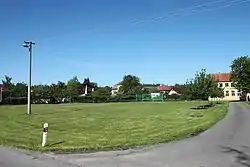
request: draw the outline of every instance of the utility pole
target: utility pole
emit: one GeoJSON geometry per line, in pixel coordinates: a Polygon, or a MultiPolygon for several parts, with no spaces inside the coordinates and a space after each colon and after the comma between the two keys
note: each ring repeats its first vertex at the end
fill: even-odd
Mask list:
{"type": "Polygon", "coordinates": [[[32,72],[31,74],[32,68],[32,46],[36,44],[35,43],[31,41],[24,41],[23,47],[24,47],[28,48],[29,52],[29,61],[28,76],[28,99],[27,110],[27,114],[30,115],[31,113],[31,76],[32,72]]]}

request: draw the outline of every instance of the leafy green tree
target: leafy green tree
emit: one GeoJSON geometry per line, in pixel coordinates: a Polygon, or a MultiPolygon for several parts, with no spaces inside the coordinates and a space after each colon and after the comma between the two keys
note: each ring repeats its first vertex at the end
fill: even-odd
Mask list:
{"type": "Polygon", "coordinates": [[[95,91],[98,87],[98,84],[95,82],[91,82],[92,88],[94,88],[95,91]]]}
{"type": "Polygon", "coordinates": [[[41,85],[42,93],[42,98],[45,99],[49,99],[51,97],[52,93],[50,85],[41,85]]]}
{"type": "MultiPolygon", "coordinates": [[[[63,82],[59,81],[58,82],[57,84],[45,85],[39,84],[41,85],[33,85],[31,88],[31,96],[32,102],[39,103],[44,103],[53,100],[51,101],[56,101],[60,100],[60,101],[64,98],[70,98],[74,100],[77,96],[78,98],[80,94],[84,93],[84,89],[83,85],[88,85],[89,91],[88,89],[88,93],[91,93],[90,89],[94,88],[95,91],[98,87],[97,83],[93,82],[90,82],[89,78],[85,79],[83,84],[80,84],[80,83],[77,77],[74,77],[70,80],[69,80],[67,84],[63,82]]],[[[15,83],[17,84],[12,83],[12,78],[7,76],[5,76],[5,77],[2,81],[4,89],[3,94],[3,100],[6,99],[7,103],[11,103],[11,99],[15,96],[15,99],[26,99],[27,95],[27,85],[24,83],[15,83]]],[[[101,94],[108,95],[110,92],[103,93],[101,88],[95,94],[96,97],[98,93],[101,94]]]]}
{"type": "Polygon", "coordinates": [[[220,97],[218,98],[223,98],[224,96],[224,94],[223,89],[222,89],[217,86],[217,87],[214,86],[210,88],[211,93],[210,91],[210,97],[213,98],[220,97]]]}
{"type": "Polygon", "coordinates": [[[68,97],[71,97],[69,98],[73,99],[79,96],[82,92],[82,88],[81,84],[76,76],[74,77],[68,81],[67,86],[67,93],[68,97]]]}
{"type": "Polygon", "coordinates": [[[142,87],[143,89],[141,82],[140,84],[140,79],[138,77],[131,75],[125,75],[122,80],[121,85],[122,85],[120,89],[120,93],[121,91],[123,95],[133,95],[138,94],[142,92],[142,87]]]}
{"type": "Polygon", "coordinates": [[[66,84],[60,81],[59,80],[57,84],[51,84],[50,86],[50,90],[51,96],[57,99],[61,99],[66,97],[67,88],[66,84]]]}
{"type": "Polygon", "coordinates": [[[154,87],[159,86],[159,84],[142,84],[143,87],[154,87]]]}
{"type": "Polygon", "coordinates": [[[13,97],[14,87],[15,86],[12,82],[12,78],[6,75],[5,76],[4,80],[2,80],[3,85],[4,89],[3,94],[3,99],[13,97]]]}
{"type": "Polygon", "coordinates": [[[212,79],[211,75],[207,74],[205,69],[202,69],[199,73],[198,71],[195,75],[195,78],[192,80],[187,82],[188,92],[191,96],[192,99],[198,100],[208,100],[209,97],[217,97],[223,94],[223,90],[219,88],[217,82],[212,79]]]}
{"type": "Polygon", "coordinates": [[[234,85],[238,90],[242,91],[243,94],[249,93],[250,91],[250,58],[247,56],[241,56],[243,57],[239,57],[233,60],[231,66],[231,75],[232,73],[231,79],[234,84],[234,85]]]}
{"type": "Polygon", "coordinates": [[[15,98],[16,97],[27,97],[27,84],[23,83],[18,83],[14,86],[13,90],[15,98]]]}
{"type": "Polygon", "coordinates": [[[58,81],[57,86],[56,84],[57,93],[58,91],[58,96],[59,98],[63,98],[67,97],[67,86],[64,82],[58,81]]]}
{"type": "Polygon", "coordinates": [[[31,98],[32,96],[32,101],[36,102],[37,103],[41,103],[48,99],[50,99],[52,93],[51,90],[50,85],[35,85],[30,89],[32,89],[31,98]]]}
{"type": "Polygon", "coordinates": [[[42,102],[47,101],[50,99],[62,100],[62,98],[67,97],[67,87],[65,83],[58,81],[58,83],[57,84],[45,85],[36,85],[32,86],[32,99],[38,103],[42,102]]]}
{"type": "Polygon", "coordinates": [[[2,80],[3,85],[5,90],[12,90],[14,88],[14,84],[12,82],[12,78],[6,75],[5,74],[5,78],[6,79],[2,80]]]}
{"type": "Polygon", "coordinates": [[[111,88],[107,86],[105,87],[98,87],[95,91],[91,93],[91,96],[94,100],[99,101],[103,101],[101,102],[105,101],[110,98],[111,94],[111,88]]]}
{"type": "Polygon", "coordinates": [[[50,90],[50,95],[53,97],[58,98],[60,95],[60,91],[57,85],[53,83],[54,84],[51,84],[49,88],[50,90]]]}

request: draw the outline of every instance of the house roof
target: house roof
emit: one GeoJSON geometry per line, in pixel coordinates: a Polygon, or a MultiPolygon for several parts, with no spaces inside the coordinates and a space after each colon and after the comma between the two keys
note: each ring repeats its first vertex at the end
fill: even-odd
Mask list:
{"type": "Polygon", "coordinates": [[[156,90],[163,91],[169,91],[173,88],[172,87],[165,85],[160,85],[156,87],[158,89],[156,90]]]}
{"type": "Polygon", "coordinates": [[[184,94],[185,90],[184,88],[176,87],[172,87],[172,89],[178,93],[182,94],[183,92],[184,94]]]}
{"type": "Polygon", "coordinates": [[[231,73],[214,73],[216,74],[211,74],[211,76],[215,81],[220,82],[230,82],[231,80],[231,73]]]}

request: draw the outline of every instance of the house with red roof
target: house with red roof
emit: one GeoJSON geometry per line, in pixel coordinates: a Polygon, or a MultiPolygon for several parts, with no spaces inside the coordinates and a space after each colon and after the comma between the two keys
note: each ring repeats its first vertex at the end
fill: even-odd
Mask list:
{"type": "Polygon", "coordinates": [[[166,85],[161,84],[157,86],[156,89],[160,92],[166,94],[171,95],[175,94],[180,95],[181,93],[179,90],[174,87],[166,85]]]}
{"type": "Polygon", "coordinates": [[[218,81],[218,87],[222,88],[224,92],[224,96],[223,100],[230,101],[239,101],[241,96],[241,91],[238,91],[234,86],[233,82],[231,80],[231,73],[213,73],[215,74],[211,74],[211,76],[217,83],[218,81]]]}

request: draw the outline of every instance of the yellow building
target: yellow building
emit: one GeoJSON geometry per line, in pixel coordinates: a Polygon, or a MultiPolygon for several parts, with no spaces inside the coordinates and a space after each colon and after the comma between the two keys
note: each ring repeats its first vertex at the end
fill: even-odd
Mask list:
{"type": "Polygon", "coordinates": [[[224,91],[224,98],[222,98],[222,100],[229,101],[239,101],[241,96],[241,92],[236,89],[233,84],[233,82],[231,82],[231,74],[229,73],[217,73],[215,74],[211,74],[212,78],[216,81],[218,82],[218,87],[222,88],[224,91]]]}

